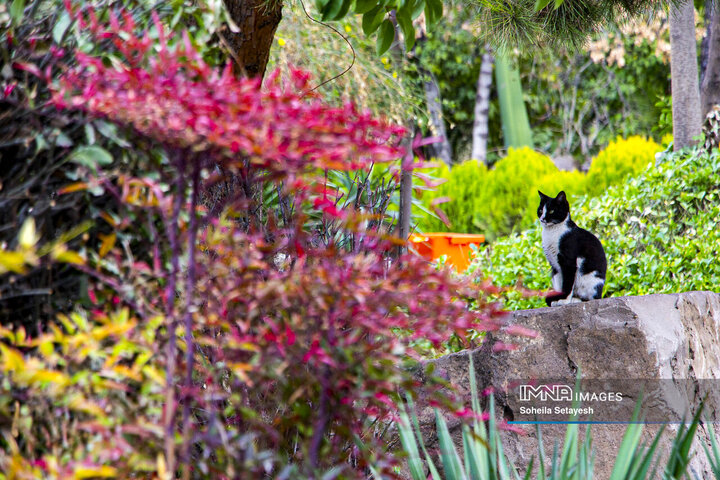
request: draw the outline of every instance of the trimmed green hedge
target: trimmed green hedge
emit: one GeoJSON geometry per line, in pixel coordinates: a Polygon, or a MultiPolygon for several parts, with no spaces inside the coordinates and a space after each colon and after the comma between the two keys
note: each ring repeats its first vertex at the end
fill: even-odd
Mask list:
{"type": "MultiPolygon", "coordinates": [[[[720,227],[720,154],[717,150],[709,154],[697,150],[688,154],[662,153],[657,163],[626,183],[611,188],[601,197],[584,197],[571,203],[571,213],[575,223],[597,235],[603,244],[608,258],[608,274],[604,296],[639,295],[653,293],[668,293],[695,290],[716,290],[720,284],[720,227]]],[[[536,290],[550,289],[549,267],[542,251],[540,226],[536,224],[531,229],[498,240],[491,245],[482,246],[467,273],[491,277],[497,286],[514,286],[521,279],[525,287],[536,290]]],[[[524,298],[517,290],[503,293],[502,298],[510,309],[531,308],[545,306],[544,299],[536,297],[524,298]]]]}
{"type": "Polygon", "coordinates": [[[613,142],[594,159],[589,173],[559,171],[549,157],[528,148],[510,149],[506,157],[498,161],[492,169],[474,160],[462,163],[450,169],[444,165],[426,172],[431,176],[446,181],[435,190],[423,192],[419,202],[430,211],[439,199],[448,198],[447,202],[438,205],[446,215],[450,225],[446,225],[440,218],[426,215],[420,217],[418,228],[422,231],[449,231],[461,233],[483,233],[490,240],[509,233],[527,228],[534,222],[537,205],[537,189],[552,195],[564,189],[572,202],[585,193],[599,194],[610,185],[621,181],[629,175],[638,173],[654,159],[654,154],[662,149],[655,142],[636,136],[625,140],[619,139],[613,142]]]}

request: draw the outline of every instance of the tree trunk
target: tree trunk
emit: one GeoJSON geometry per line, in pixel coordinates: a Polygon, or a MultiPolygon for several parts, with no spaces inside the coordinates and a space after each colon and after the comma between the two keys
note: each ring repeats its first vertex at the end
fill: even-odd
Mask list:
{"type": "Polygon", "coordinates": [[[702,119],[709,113],[713,106],[720,103],[720,7],[712,4],[715,2],[708,2],[706,8],[711,9],[709,27],[708,25],[707,60],[707,65],[703,77],[700,91],[701,96],[702,119]]]}
{"type": "Polygon", "coordinates": [[[232,19],[240,29],[237,33],[229,30],[224,34],[234,60],[238,62],[243,74],[251,78],[264,76],[269,58],[269,54],[277,27],[282,18],[282,0],[223,0],[232,19]]]}
{"type": "MultiPolygon", "coordinates": [[[[398,258],[407,252],[407,242],[410,234],[412,211],[412,192],[413,188],[412,169],[412,162],[414,158],[413,146],[413,142],[415,131],[415,123],[411,116],[410,118],[406,119],[407,136],[404,141],[407,150],[406,157],[401,159],[401,172],[399,190],[399,212],[397,224],[397,234],[399,238],[403,243],[398,246],[396,252],[398,258]]],[[[396,12],[394,9],[390,14],[390,18],[393,24],[395,32],[393,44],[390,49],[393,59],[393,63],[399,67],[404,61],[406,57],[405,44],[402,40],[401,33],[397,20],[396,12]]]]}
{"type": "Polygon", "coordinates": [[[472,138],[473,138],[471,158],[481,161],[487,165],[487,144],[489,132],[489,116],[490,94],[492,81],[493,57],[488,46],[486,46],[482,59],[477,85],[472,138]]]}
{"type": "Polygon", "coordinates": [[[701,134],[702,120],[700,102],[697,59],[697,52],[695,36],[694,5],[692,1],[687,0],[683,3],[671,6],[670,21],[671,53],[671,77],[674,149],[679,150],[694,143],[693,138],[701,134]]]}
{"type": "MultiPolygon", "coordinates": [[[[398,220],[398,236],[404,243],[408,240],[410,233],[410,222],[412,214],[412,169],[406,168],[404,159],[400,161],[405,165],[401,168],[400,187],[400,202],[399,206],[400,214],[398,220]]],[[[406,247],[403,245],[399,247],[399,254],[406,252],[406,247]]],[[[412,140],[408,142],[408,148],[411,148],[412,140]]]]}
{"type": "Polygon", "coordinates": [[[448,140],[442,112],[442,107],[439,87],[436,79],[432,73],[428,71],[421,71],[425,78],[423,82],[429,116],[431,125],[432,135],[439,138],[441,140],[431,145],[435,155],[449,166],[452,166],[452,151],[448,140]]]}

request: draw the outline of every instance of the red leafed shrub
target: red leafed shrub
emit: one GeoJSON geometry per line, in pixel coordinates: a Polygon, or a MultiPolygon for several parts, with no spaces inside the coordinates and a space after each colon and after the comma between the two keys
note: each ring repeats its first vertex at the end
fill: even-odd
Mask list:
{"type": "Polygon", "coordinates": [[[137,35],[130,17],[101,24],[92,11],[73,13],[97,39],[111,40],[126,61],[108,64],[78,52],[55,89],[52,103],[61,109],[79,109],[132,129],[140,143],[164,152],[153,174],[139,178],[114,170],[65,189],[102,188],[114,195],[120,210],[106,217],[115,229],[80,268],[94,280],[89,296],[93,308],[64,318],[36,339],[0,329],[0,364],[12,385],[6,405],[22,402],[35,422],[15,424],[26,440],[10,442],[5,467],[61,479],[70,475],[175,478],[312,478],[331,471],[348,478],[363,478],[373,471],[392,477],[394,461],[382,439],[400,392],[426,393],[448,406],[462,407],[433,387],[417,385],[410,368],[416,362],[415,342],[424,338],[436,346],[468,329],[495,330],[501,314],[475,285],[412,256],[389,257],[397,243],[384,213],[393,184],[372,185],[364,170],[373,162],[389,162],[405,155],[400,145],[403,130],[356,110],[352,105],[334,109],[308,93],[309,74],[294,70],[288,80],[273,74],[262,88],[256,81],[235,78],[229,66],[221,73],[205,65],[187,38],[167,39],[158,21],[159,43],[137,35]],[[327,184],[330,171],[358,171],[354,201],[350,202],[327,184]],[[53,426],[51,411],[73,419],[61,430],[53,426]],[[133,232],[135,240],[118,244],[117,237],[133,232]],[[43,451],[37,438],[57,447],[43,451]],[[469,311],[466,300],[477,302],[479,310],[469,311]]]}
{"type": "Polygon", "coordinates": [[[278,71],[270,75],[262,92],[258,80],[239,79],[234,76],[230,64],[221,72],[207,65],[193,47],[187,35],[170,50],[162,24],[155,17],[159,35],[159,44],[153,43],[146,34],[142,39],[134,34],[135,25],[130,15],[123,15],[124,22],[120,24],[112,12],[110,25],[100,25],[91,9],[88,22],[82,14],[77,19],[99,38],[109,38],[128,62],[120,66],[105,66],[102,60],[78,52],[75,57],[78,64],[64,75],[53,99],[57,106],[75,108],[133,127],[138,133],[160,142],[169,148],[192,150],[194,154],[212,158],[216,162],[232,162],[240,151],[253,165],[273,171],[294,172],[310,167],[351,169],[362,168],[372,162],[387,161],[398,157],[397,138],[403,134],[403,129],[372,117],[369,113],[358,112],[351,103],[341,108],[331,108],[323,104],[310,90],[308,73],[291,69],[290,77],[281,83],[278,71]]]}

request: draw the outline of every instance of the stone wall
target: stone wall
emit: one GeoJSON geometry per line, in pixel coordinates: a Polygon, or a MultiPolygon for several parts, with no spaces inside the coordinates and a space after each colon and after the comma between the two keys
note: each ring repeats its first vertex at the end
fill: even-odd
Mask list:
{"type": "MultiPolygon", "coordinates": [[[[689,292],[679,294],[611,298],[563,306],[514,312],[509,321],[538,331],[537,338],[524,338],[495,336],[477,350],[461,352],[434,360],[436,372],[450,380],[469,398],[468,353],[473,355],[478,383],[481,389],[492,386],[500,388],[496,400],[496,411],[507,420],[517,420],[520,406],[515,395],[505,395],[501,391],[516,379],[567,379],[572,385],[579,367],[583,380],[595,379],[610,381],[625,380],[630,384],[651,381],[658,386],[650,401],[642,402],[646,418],[681,418],[687,406],[697,406],[706,395],[705,418],[717,421],[720,414],[720,339],[720,294],[709,292],[689,292]],[[516,343],[517,350],[493,353],[492,345],[498,341],[516,343]]],[[[595,479],[608,479],[626,425],[593,425],[592,434],[596,457],[595,479]]],[[[538,451],[534,427],[523,425],[526,435],[503,431],[504,448],[510,459],[522,470],[538,451]]],[[[700,442],[707,440],[707,431],[701,426],[691,467],[700,478],[711,478],[700,442]]],[[[556,441],[561,443],[566,427],[562,425],[543,425],[542,432],[548,458],[556,441]]],[[[434,444],[432,409],[425,407],[419,413],[428,444],[434,444]]],[[[617,415],[619,421],[628,419],[638,399],[626,394],[624,401],[616,406],[618,412],[604,415],[617,415]]],[[[678,425],[668,425],[659,450],[667,452],[678,425]]],[[[645,441],[651,438],[660,426],[646,425],[644,431],[645,441]]],[[[459,435],[458,420],[449,419],[455,435],[459,435]]]]}

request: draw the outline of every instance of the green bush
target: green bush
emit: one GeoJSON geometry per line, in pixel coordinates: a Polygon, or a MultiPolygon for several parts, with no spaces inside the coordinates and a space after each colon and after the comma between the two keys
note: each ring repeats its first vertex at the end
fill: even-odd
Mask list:
{"type": "Polygon", "coordinates": [[[421,203],[428,210],[433,210],[433,202],[440,198],[449,198],[447,202],[438,205],[447,216],[449,226],[436,216],[427,215],[421,218],[418,226],[421,231],[450,231],[462,233],[484,233],[489,240],[529,227],[536,220],[537,190],[553,195],[562,190],[566,192],[571,202],[586,194],[596,195],[630,175],[637,174],[653,160],[655,153],[661,150],[660,144],[637,136],[626,139],[618,139],[612,143],[595,158],[587,175],[576,171],[560,171],[550,158],[529,148],[511,149],[506,157],[497,162],[493,168],[488,170],[485,165],[474,160],[462,163],[450,169],[444,165],[428,172],[430,176],[447,181],[433,191],[422,192],[421,203]]]}
{"type": "Polygon", "coordinates": [[[422,192],[421,203],[427,210],[433,211],[439,207],[447,218],[450,225],[446,225],[438,216],[429,216],[421,217],[419,228],[425,232],[438,231],[472,232],[479,231],[473,224],[475,214],[480,207],[482,194],[486,189],[488,178],[488,169],[483,163],[475,160],[471,160],[457,165],[451,169],[444,163],[440,166],[423,172],[439,181],[445,182],[433,189],[422,192]],[[446,198],[450,200],[443,203],[435,203],[446,198]]]}
{"type": "Polygon", "coordinates": [[[633,136],[624,140],[619,138],[612,142],[594,158],[587,175],[587,193],[593,195],[601,194],[608,186],[618,183],[628,176],[638,174],[654,160],[654,154],[661,150],[661,146],[651,140],[638,136],[633,136]]]}
{"type": "Polygon", "coordinates": [[[471,160],[457,165],[450,169],[444,165],[427,172],[431,176],[445,181],[433,191],[423,192],[421,200],[426,209],[431,210],[438,199],[449,199],[437,205],[447,217],[449,225],[445,224],[440,218],[428,216],[420,218],[419,229],[423,231],[449,231],[467,233],[484,233],[489,240],[508,233],[519,226],[524,227],[530,224],[529,198],[526,194],[528,190],[537,185],[538,177],[547,183],[548,176],[554,176],[554,183],[573,191],[569,182],[571,175],[559,171],[548,157],[526,147],[518,149],[510,149],[508,155],[496,163],[493,169],[488,170],[484,164],[475,160],[471,160]]]}
{"type": "MultiPolygon", "coordinates": [[[[720,265],[716,260],[720,243],[720,231],[716,227],[720,212],[720,155],[716,150],[709,154],[697,150],[686,154],[664,153],[659,160],[658,164],[622,185],[611,188],[601,197],[584,197],[571,203],[571,213],[576,223],[597,235],[603,244],[608,258],[608,272],[604,296],[638,295],[696,290],[714,290],[720,283],[720,265]]],[[[536,225],[528,230],[512,235],[480,248],[476,259],[467,273],[482,272],[482,276],[490,276],[498,286],[514,286],[520,277],[525,287],[536,290],[546,290],[550,287],[549,267],[542,251],[540,227],[536,225]]],[[[544,306],[544,300],[538,297],[524,298],[520,292],[512,291],[501,294],[509,309],[530,308],[544,306]]]]}
{"type": "Polygon", "coordinates": [[[524,221],[527,217],[528,203],[527,192],[535,186],[538,178],[551,174],[555,174],[559,171],[550,158],[527,147],[517,149],[509,149],[508,155],[496,163],[491,173],[491,177],[483,194],[484,200],[475,214],[474,223],[481,231],[486,231],[491,238],[504,233],[512,231],[513,227],[520,228],[526,226],[524,221]]]}

